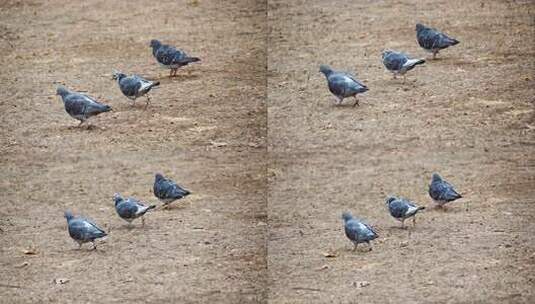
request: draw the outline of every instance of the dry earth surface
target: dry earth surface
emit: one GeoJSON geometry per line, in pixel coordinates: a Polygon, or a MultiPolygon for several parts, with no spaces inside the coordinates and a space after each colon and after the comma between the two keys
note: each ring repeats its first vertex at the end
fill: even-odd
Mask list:
{"type": "Polygon", "coordinates": [[[150,302],[207,303],[535,303],[535,173],[535,52],[531,42],[535,39],[534,2],[528,1],[267,1],[66,1],[1,1],[0,8],[1,113],[0,186],[4,205],[0,212],[0,303],[150,302]],[[195,192],[169,210],[159,209],[147,215],[147,226],[130,228],[116,216],[111,198],[115,191],[156,204],[151,191],[154,173],[161,171],[195,192]],[[428,56],[415,42],[414,24],[419,21],[444,30],[462,42],[409,73],[406,84],[391,78],[380,63],[380,51],[385,48],[403,50],[415,56],[428,56]],[[93,129],[77,129],[54,92],[60,82],[109,103],[115,109],[91,120],[93,129]],[[360,97],[361,107],[335,106],[318,67],[322,62],[355,73],[371,90],[360,97]],[[110,232],[97,251],[81,250],[67,235],[63,213],[66,208],[90,217],[110,232]],[[168,78],[153,60],[147,43],[154,38],[177,45],[204,61],[179,70],[178,77],[168,78]],[[142,102],[132,107],[111,79],[112,68],[162,82],[152,94],[153,104],[145,111],[142,102]],[[353,252],[342,231],[341,212],[347,210],[369,221],[381,234],[371,252],[353,252]],[[413,228],[404,231],[387,213],[383,201],[388,194],[402,195],[428,207],[413,228]],[[443,212],[433,208],[426,192],[431,173],[438,171],[466,196],[443,212]],[[64,284],[55,284],[56,279],[69,280],[64,284]]]}
{"type": "Polygon", "coordinates": [[[1,89],[0,98],[1,124],[0,189],[3,205],[0,211],[0,303],[104,303],[147,302],[152,303],[261,302],[267,297],[266,244],[266,69],[266,3],[247,1],[103,1],[2,1],[0,5],[1,89]],[[151,190],[155,172],[161,172],[184,185],[195,193],[168,210],[158,210],[147,215],[146,227],[141,228],[138,221],[132,230],[115,213],[112,198],[114,191],[156,204],[151,190]],[[78,123],[66,114],[54,89],[60,83],[111,104],[113,111],[89,120],[95,127],[90,130],[72,128],[78,123]],[[87,244],[80,252],[66,232],[65,209],[90,216],[110,233],[106,241],[98,243],[98,251],[89,251],[87,244]],[[161,81],[161,86],[152,93],[152,105],[145,111],[143,98],[135,107],[121,94],[111,75],[113,68],[161,81]],[[160,68],[152,57],[149,41],[155,38],[182,48],[204,61],[179,70],[178,77],[168,78],[169,72],[160,68]],[[54,284],[54,279],[68,279],[66,284],[54,284]],[[36,254],[24,254],[28,248],[36,254]]]}
{"type": "Polygon", "coordinates": [[[268,260],[270,300],[274,303],[535,303],[535,111],[535,52],[532,43],[535,37],[535,3],[530,1],[286,1],[268,1],[269,40],[268,47],[268,144],[270,184],[268,202],[269,233],[268,260]],[[439,54],[440,60],[430,61],[408,73],[407,83],[392,79],[379,60],[383,47],[403,51],[415,56],[429,56],[417,44],[415,37],[416,22],[432,25],[459,39],[460,44],[439,54]],[[387,213],[384,201],[388,194],[404,196],[431,208],[427,187],[435,170],[460,189],[466,198],[452,204],[446,213],[429,208],[419,217],[416,228],[404,232],[387,213]],[[336,106],[318,66],[324,63],[355,73],[371,90],[360,97],[361,107],[336,106]],[[341,212],[349,210],[376,226],[380,236],[371,252],[350,252],[351,245],[343,234],[341,212]],[[337,257],[325,257],[325,252],[337,257]]]}

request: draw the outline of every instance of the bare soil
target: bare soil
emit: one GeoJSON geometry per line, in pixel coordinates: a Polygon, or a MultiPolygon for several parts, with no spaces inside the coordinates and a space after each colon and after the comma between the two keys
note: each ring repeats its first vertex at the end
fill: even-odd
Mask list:
{"type": "Polygon", "coordinates": [[[268,8],[270,34],[268,48],[268,139],[270,183],[268,205],[269,230],[268,263],[271,303],[535,303],[535,137],[535,99],[534,3],[529,1],[453,1],[270,1],[268,8]],[[459,45],[441,52],[438,60],[428,62],[408,73],[407,82],[393,80],[380,61],[381,50],[387,48],[403,51],[417,57],[431,57],[417,45],[414,26],[418,22],[437,27],[461,41],[459,45]],[[337,69],[353,72],[371,89],[360,97],[360,107],[333,105],[335,98],[328,91],[325,79],[319,71],[319,64],[329,64],[337,69]],[[371,252],[351,252],[352,245],[344,236],[341,212],[350,210],[377,228],[380,235],[371,252]],[[386,210],[384,199],[390,194],[404,196],[428,207],[418,218],[416,227],[404,232],[386,210]],[[450,205],[447,213],[433,209],[426,189],[435,170],[456,186],[466,197],[450,205]]]}
{"type": "Polygon", "coordinates": [[[2,65],[0,99],[0,191],[3,201],[0,211],[0,303],[116,303],[121,302],[186,303],[535,303],[535,49],[535,4],[531,1],[272,1],[51,1],[3,1],[0,5],[0,61],[2,65]],[[195,193],[168,210],[158,209],[146,216],[146,226],[130,228],[115,213],[111,196],[116,192],[157,204],[151,190],[155,171],[171,177],[195,193]],[[380,50],[390,48],[421,57],[431,57],[416,44],[414,26],[418,21],[439,28],[462,42],[407,74],[407,81],[393,80],[380,63],[380,50]],[[78,129],[54,92],[58,83],[86,93],[112,106],[113,111],[91,119],[92,129],[78,129]],[[354,73],[371,89],[360,97],[360,107],[336,106],[318,69],[321,63],[354,73]],[[95,250],[81,249],[68,237],[63,211],[67,209],[91,217],[110,233],[95,250]],[[143,98],[133,107],[111,79],[112,68],[162,82],[152,94],[152,105],[145,111],[143,98]],[[155,38],[182,48],[203,61],[180,70],[172,79],[153,60],[148,43],[155,38]],[[370,252],[354,252],[342,229],[341,213],[348,209],[377,228],[380,236],[370,252]],[[383,200],[390,194],[401,195],[428,207],[418,218],[416,226],[403,231],[387,212],[383,200]],[[440,173],[465,196],[442,211],[434,209],[426,191],[432,171],[440,173]]]}
{"type": "Polygon", "coordinates": [[[266,246],[266,71],[266,4],[244,1],[207,2],[201,1],[3,1],[0,7],[1,84],[1,159],[0,190],[3,199],[0,214],[0,303],[114,303],[137,302],[160,303],[220,303],[259,302],[267,297],[266,246]],[[156,210],[146,216],[146,228],[138,221],[132,230],[115,213],[112,196],[116,192],[157,204],[151,190],[155,171],[171,177],[195,193],[168,210],[156,210]],[[78,123],[66,114],[55,90],[59,82],[112,105],[113,111],[89,120],[94,127],[90,130],[73,128],[78,123]],[[110,233],[109,237],[98,245],[98,251],[82,250],[69,238],[62,212],[67,209],[89,216],[110,233]],[[178,77],[168,78],[169,71],[161,69],[152,57],[149,41],[156,38],[184,49],[192,55],[202,57],[202,62],[179,70],[178,77]],[[145,111],[143,98],[133,107],[111,78],[113,68],[162,82],[152,94],[152,105],[145,111]],[[55,284],[54,279],[68,279],[65,284],[55,284]],[[37,252],[32,255],[23,253],[27,249],[37,252]]]}

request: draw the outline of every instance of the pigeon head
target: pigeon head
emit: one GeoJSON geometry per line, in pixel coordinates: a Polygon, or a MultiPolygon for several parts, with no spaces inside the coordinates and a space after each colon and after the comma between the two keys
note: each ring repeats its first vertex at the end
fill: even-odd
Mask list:
{"type": "Polygon", "coordinates": [[[391,55],[389,54],[393,53],[393,51],[388,49],[386,49],[382,51],[382,57],[384,60],[385,56],[391,55]]]}
{"type": "Polygon", "coordinates": [[[320,72],[324,74],[325,76],[329,76],[329,75],[334,72],[333,71],[328,65],[320,65],[320,72]]]}
{"type": "Polygon", "coordinates": [[[69,211],[65,211],[64,213],[64,217],[68,220],[66,221],[69,221],[74,218],[73,214],[69,211]]]}
{"type": "Polygon", "coordinates": [[[351,213],[349,212],[344,212],[342,215],[342,220],[343,218],[344,222],[346,222],[352,219],[353,217],[351,213]]]}
{"type": "Polygon", "coordinates": [[[396,200],[397,198],[393,196],[390,196],[386,199],[385,204],[388,205],[392,202],[396,200]]]}
{"type": "Polygon", "coordinates": [[[155,181],[157,182],[164,179],[163,175],[159,173],[156,173],[155,176],[155,181]]]}
{"type": "Polygon", "coordinates": [[[150,41],[150,47],[154,48],[152,49],[156,48],[159,48],[161,46],[161,42],[155,39],[154,39],[150,41]]]}
{"type": "Polygon", "coordinates": [[[441,176],[437,173],[433,173],[432,178],[432,182],[441,182],[442,180],[441,176]]]}
{"type": "Polygon", "coordinates": [[[113,197],[113,199],[115,203],[115,205],[116,205],[123,200],[123,199],[119,193],[115,193],[113,197]]]}
{"type": "Polygon", "coordinates": [[[419,32],[427,28],[425,25],[419,23],[417,24],[416,25],[416,31],[419,32]]]}
{"type": "Polygon", "coordinates": [[[56,91],[56,95],[59,95],[63,97],[69,94],[69,90],[65,87],[63,86],[58,86],[56,91]]]}
{"type": "Polygon", "coordinates": [[[119,80],[119,81],[123,78],[127,76],[123,73],[117,70],[114,70],[113,72],[112,79],[115,80],[119,80]]]}

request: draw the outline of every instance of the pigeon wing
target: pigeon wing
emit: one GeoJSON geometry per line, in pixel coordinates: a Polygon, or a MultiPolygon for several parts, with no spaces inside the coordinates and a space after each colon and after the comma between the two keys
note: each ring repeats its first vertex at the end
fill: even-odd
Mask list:
{"type": "Polygon", "coordinates": [[[122,92],[125,96],[133,96],[137,95],[138,92],[141,87],[141,82],[137,79],[133,77],[125,77],[119,82],[120,88],[122,92]]]}
{"type": "Polygon", "coordinates": [[[383,61],[384,64],[387,69],[393,71],[397,71],[401,70],[403,66],[407,61],[408,60],[406,56],[402,54],[396,53],[391,53],[385,57],[383,61]]]}

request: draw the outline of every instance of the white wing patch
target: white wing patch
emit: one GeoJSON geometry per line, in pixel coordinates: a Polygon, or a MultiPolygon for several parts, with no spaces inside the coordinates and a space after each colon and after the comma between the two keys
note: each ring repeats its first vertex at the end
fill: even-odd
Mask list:
{"type": "Polygon", "coordinates": [[[408,67],[412,66],[418,62],[419,61],[421,60],[419,59],[408,59],[403,66],[404,67],[408,67]]]}
{"type": "Polygon", "coordinates": [[[405,215],[409,215],[414,213],[415,211],[416,213],[417,207],[409,206],[409,207],[406,213],[405,214],[405,215]]]}
{"type": "Polygon", "coordinates": [[[355,82],[354,80],[347,76],[344,76],[344,81],[349,84],[354,84],[355,82]]]}
{"type": "Polygon", "coordinates": [[[365,226],[364,224],[359,222],[360,223],[358,223],[360,228],[364,230],[369,230],[367,226],[366,228],[366,224],[365,226]]]}
{"type": "Polygon", "coordinates": [[[141,84],[141,86],[139,90],[142,91],[146,89],[152,85],[154,83],[147,81],[143,81],[142,79],[141,84]]]}
{"type": "Polygon", "coordinates": [[[144,212],[148,209],[148,206],[143,206],[137,205],[137,208],[136,215],[138,215],[144,212]]]}
{"type": "Polygon", "coordinates": [[[85,95],[81,95],[85,98],[84,99],[93,104],[97,103],[96,102],[96,101],[85,95]]]}

